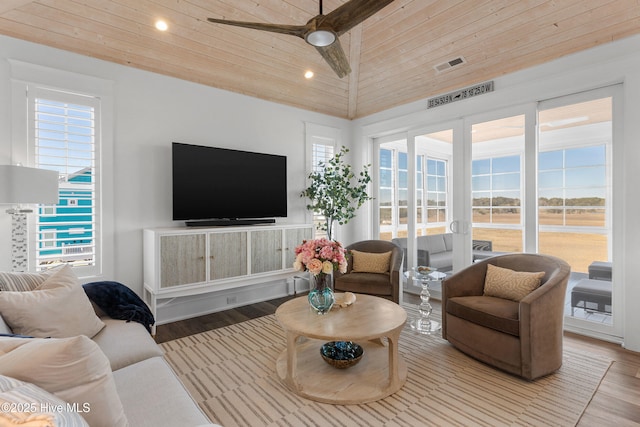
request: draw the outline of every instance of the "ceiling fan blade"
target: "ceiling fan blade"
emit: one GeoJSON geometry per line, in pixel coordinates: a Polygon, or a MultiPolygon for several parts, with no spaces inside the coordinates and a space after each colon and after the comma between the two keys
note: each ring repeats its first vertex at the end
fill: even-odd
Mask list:
{"type": "Polygon", "coordinates": [[[332,28],[337,35],[343,34],[373,15],[386,6],[395,0],[351,0],[331,12],[327,16],[319,17],[319,26],[332,28]]]}
{"type": "Polygon", "coordinates": [[[209,22],[222,24],[259,30],[290,35],[292,35],[303,38],[308,30],[307,25],[282,25],[276,24],[258,23],[239,21],[235,21],[212,18],[206,18],[209,22]]]}
{"type": "Polygon", "coordinates": [[[351,72],[351,69],[346,56],[338,39],[336,39],[335,42],[328,46],[320,47],[315,47],[318,51],[338,76],[340,79],[351,72]]]}

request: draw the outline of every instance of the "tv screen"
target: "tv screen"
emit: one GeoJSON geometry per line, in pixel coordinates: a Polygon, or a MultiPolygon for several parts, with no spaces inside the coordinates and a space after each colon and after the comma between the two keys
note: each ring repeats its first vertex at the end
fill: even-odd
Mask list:
{"type": "Polygon", "coordinates": [[[173,220],[241,219],[255,219],[287,216],[287,189],[286,156],[259,153],[186,144],[174,142],[172,146],[173,192],[173,220]]]}

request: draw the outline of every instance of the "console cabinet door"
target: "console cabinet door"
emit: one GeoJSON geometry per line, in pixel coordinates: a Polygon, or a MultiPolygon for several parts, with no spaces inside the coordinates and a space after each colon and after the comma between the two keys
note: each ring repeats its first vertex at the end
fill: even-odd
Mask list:
{"type": "Polygon", "coordinates": [[[304,240],[309,240],[313,238],[313,228],[293,228],[291,229],[285,229],[285,261],[284,267],[285,269],[293,267],[293,263],[295,260],[295,249],[298,245],[302,244],[304,240]]]}
{"type": "Polygon", "coordinates": [[[243,231],[241,232],[212,233],[209,235],[210,243],[210,280],[214,280],[247,275],[247,233],[243,231]]]}
{"type": "Polygon", "coordinates": [[[251,231],[251,273],[254,274],[280,270],[283,268],[282,263],[282,230],[274,230],[251,231]]]}
{"type": "Polygon", "coordinates": [[[161,236],[160,241],[160,264],[161,274],[160,287],[164,288],[202,282],[206,281],[205,246],[206,234],[186,234],[182,235],[171,235],[161,236]]]}

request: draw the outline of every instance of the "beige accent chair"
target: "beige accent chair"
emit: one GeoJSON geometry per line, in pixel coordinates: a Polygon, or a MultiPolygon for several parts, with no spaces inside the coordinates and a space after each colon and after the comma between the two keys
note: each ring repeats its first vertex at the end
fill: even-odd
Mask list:
{"type": "Polygon", "coordinates": [[[565,294],[571,267],[561,259],[546,255],[519,253],[496,256],[473,264],[443,281],[442,288],[442,305],[443,315],[442,336],[459,350],[483,362],[505,371],[530,380],[549,374],[560,368],[563,356],[563,325],[565,294]],[[518,302],[506,299],[483,295],[485,279],[488,264],[517,271],[536,272],[545,272],[540,286],[518,302]]]}
{"type": "Polygon", "coordinates": [[[390,260],[390,269],[385,273],[353,272],[353,257],[349,257],[347,271],[344,275],[336,271],[334,279],[334,287],[337,292],[349,292],[373,295],[385,298],[393,301],[399,304],[401,302],[402,294],[400,273],[402,275],[403,251],[399,246],[389,241],[379,240],[367,240],[354,243],[344,248],[348,251],[354,250],[369,253],[379,253],[392,252],[390,260]]]}

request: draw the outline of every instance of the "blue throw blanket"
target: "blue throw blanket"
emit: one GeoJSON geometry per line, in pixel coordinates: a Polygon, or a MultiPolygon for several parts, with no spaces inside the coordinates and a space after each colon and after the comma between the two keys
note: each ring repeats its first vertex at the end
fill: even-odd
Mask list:
{"type": "Polygon", "coordinates": [[[90,299],[108,315],[115,319],[138,322],[142,324],[151,334],[151,328],[155,322],[154,317],[150,310],[143,300],[134,292],[126,286],[120,283],[111,281],[101,281],[88,283],[83,285],[85,292],[90,299]]]}

